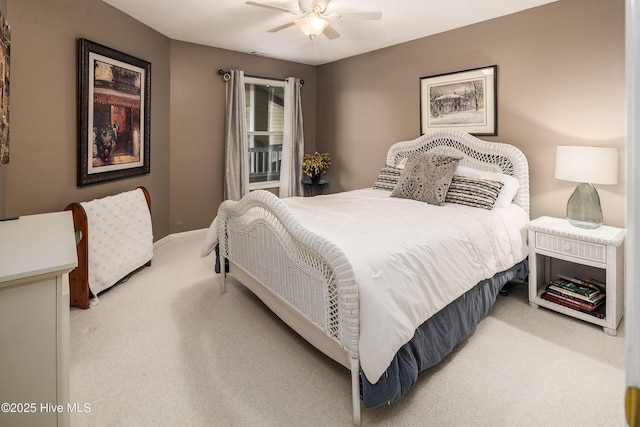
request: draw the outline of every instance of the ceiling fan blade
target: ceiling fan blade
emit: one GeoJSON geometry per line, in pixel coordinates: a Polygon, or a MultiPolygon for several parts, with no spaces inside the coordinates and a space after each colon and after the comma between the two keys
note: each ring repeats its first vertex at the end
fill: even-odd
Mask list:
{"type": "Polygon", "coordinates": [[[274,33],[282,30],[292,26],[294,25],[294,22],[290,22],[279,26],[267,31],[267,32],[272,33],[274,33]]]}
{"type": "Polygon", "coordinates": [[[329,25],[323,32],[323,33],[329,40],[333,40],[340,37],[340,35],[333,27],[329,25]]]}
{"type": "Polygon", "coordinates": [[[335,18],[330,17],[332,16],[326,17],[329,19],[339,19],[362,20],[382,20],[382,12],[377,12],[348,12],[342,13],[335,18]]]}
{"type": "Polygon", "coordinates": [[[275,5],[268,4],[251,1],[246,1],[245,4],[248,5],[260,7],[262,8],[284,12],[296,15],[300,15],[300,12],[295,10],[289,9],[275,5]]]}

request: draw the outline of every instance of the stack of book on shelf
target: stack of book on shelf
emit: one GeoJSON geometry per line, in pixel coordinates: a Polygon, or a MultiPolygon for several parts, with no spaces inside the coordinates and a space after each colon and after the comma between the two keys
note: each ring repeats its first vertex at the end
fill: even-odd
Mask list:
{"type": "Polygon", "coordinates": [[[579,278],[562,275],[558,275],[556,279],[551,280],[541,295],[541,298],[572,309],[592,315],[598,318],[605,318],[605,309],[606,289],[605,284],[596,280],[588,278],[579,278]]]}

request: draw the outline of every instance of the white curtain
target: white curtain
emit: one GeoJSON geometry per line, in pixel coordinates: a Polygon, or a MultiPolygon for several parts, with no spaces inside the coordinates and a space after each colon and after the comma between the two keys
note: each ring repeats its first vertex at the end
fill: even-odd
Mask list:
{"type": "Polygon", "coordinates": [[[289,77],[285,82],[284,94],[285,100],[285,110],[283,140],[280,177],[279,197],[303,196],[301,163],[303,159],[304,145],[302,108],[301,101],[301,83],[299,78],[289,77]]]}
{"type": "Polygon", "coordinates": [[[224,200],[239,200],[249,192],[249,179],[248,148],[246,114],[245,83],[243,70],[230,70],[231,78],[227,86],[227,98],[225,132],[225,167],[224,200]]]}

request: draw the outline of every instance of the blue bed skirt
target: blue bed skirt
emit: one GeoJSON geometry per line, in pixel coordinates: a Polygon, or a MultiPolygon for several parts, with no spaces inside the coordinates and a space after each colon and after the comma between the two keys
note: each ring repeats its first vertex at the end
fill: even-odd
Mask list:
{"type": "Polygon", "coordinates": [[[528,261],[526,259],[510,269],[497,274],[493,277],[480,283],[437,313],[419,327],[411,341],[401,347],[387,370],[376,384],[371,384],[360,370],[362,400],[366,408],[371,408],[398,400],[404,396],[415,384],[420,372],[437,364],[451,352],[455,346],[466,339],[474,332],[477,325],[484,319],[495,302],[498,294],[504,285],[513,278],[524,279],[528,276],[528,261]]]}

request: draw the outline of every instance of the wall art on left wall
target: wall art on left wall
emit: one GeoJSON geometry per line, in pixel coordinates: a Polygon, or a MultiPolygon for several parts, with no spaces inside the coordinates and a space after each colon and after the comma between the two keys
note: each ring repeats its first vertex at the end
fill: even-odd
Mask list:
{"type": "Polygon", "coordinates": [[[78,185],[82,186],[149,173],[150,169],[150,116],[151,64],[143,60],[84,39],[79,39],[79,100],[78,185]]]}
{"type": "Polygon", "coordinates": [[[10,152],[9,137],[9,99],[10,77],[9,71],[10,59],[10,27],[2,13],[0,13],[0,165],[9,163],[10,152]]]}

